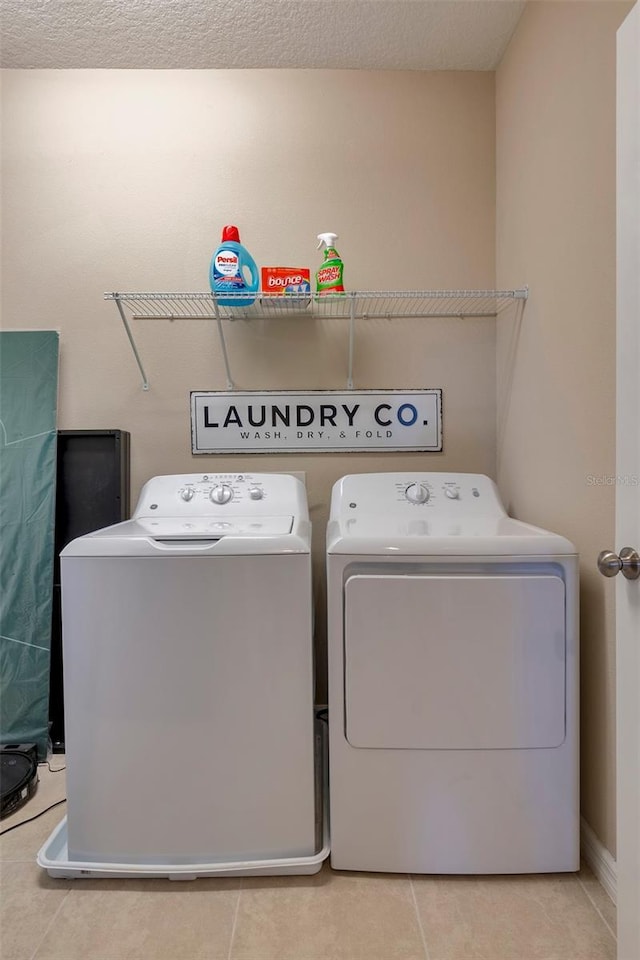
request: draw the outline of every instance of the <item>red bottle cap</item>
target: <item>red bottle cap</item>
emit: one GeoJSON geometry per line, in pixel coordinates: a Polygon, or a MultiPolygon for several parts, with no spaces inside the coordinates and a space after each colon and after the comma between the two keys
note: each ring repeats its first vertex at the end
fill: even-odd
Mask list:
{"type": "Polygon", "coordinates": [[[233,225],[228,225],[223,227],[222,236],[222,242],[231,241],[240,242],[239,232],[237,227],[233,225]]]}

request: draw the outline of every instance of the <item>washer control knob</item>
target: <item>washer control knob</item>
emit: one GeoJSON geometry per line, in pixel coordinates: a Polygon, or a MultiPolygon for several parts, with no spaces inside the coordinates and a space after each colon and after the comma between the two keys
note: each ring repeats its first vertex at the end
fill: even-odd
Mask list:
{"type": "Polygon", "coordinates": [[[421,483],[412,483],[406,488],[405,493],[406,499],[413,503],[423,503],[429,500],[430,494],[429,489],[421,483]]]}
{"type": "Polygon", "coordinates": [[[222,504],[228,503],[233,498],[233,491],[231,487],[226,484],[220,484],[212,487],[210,494],[210,498],[213,503],[222,504]]]}
{"type": "Polygon", "coordinates": [[[191,487],[185,487],[179,491],[179,495],[183,501],[188,502],[192,500],[195,494],[195,490],[191,487]]]}
{"type": "Polygon", "coordinates": [[[445,490],[445,496],[450,499],[459,499],[460,494],[458,488],[446,487],[445,490]]]}
{"type": "Polygon", "coordinates": [[[255,486],[251,486],[248,490],[250,500],[260,500],[263,498],[264,494],[263,490],[259,487],[255,486]]]}

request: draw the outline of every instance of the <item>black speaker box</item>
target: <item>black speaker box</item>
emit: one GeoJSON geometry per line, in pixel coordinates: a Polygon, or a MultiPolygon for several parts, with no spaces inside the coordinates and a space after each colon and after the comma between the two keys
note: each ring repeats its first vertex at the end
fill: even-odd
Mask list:
{"type": "Polygon", "coordinates": [[[69,542],[87,533],[127,519],[130,514],[130,436],[127,431],[109,430],[58,430],[55,529],[55,547],[49,709],[50,734],[54,752],[64,752],[64,717],[63,672],[59,553],[69,542]]]}

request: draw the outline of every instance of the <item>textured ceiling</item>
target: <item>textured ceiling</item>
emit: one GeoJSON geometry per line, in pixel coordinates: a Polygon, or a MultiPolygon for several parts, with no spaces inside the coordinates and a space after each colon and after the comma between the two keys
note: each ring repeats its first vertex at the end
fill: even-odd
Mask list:
{"type": "Polygon", "coordinates": [[[523,8],[525,2],[473,0],[0,0],[0,66],[8,68],[333,68],[445,70],[491,70],[498,64],[523,8]]]}

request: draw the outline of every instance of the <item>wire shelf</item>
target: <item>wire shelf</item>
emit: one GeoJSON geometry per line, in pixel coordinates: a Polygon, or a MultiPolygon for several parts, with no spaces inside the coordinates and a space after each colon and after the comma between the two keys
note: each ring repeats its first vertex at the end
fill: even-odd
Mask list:
{"type": "Polygon", "coordinates": [[[237,306],[227,306],[221,303],[225,296],[208,293],[152,292],[122,293],[105,293],[105,299],[115,301],[127,307],[133,319],[222,319],[226,320],[287,317],[293,314],[322,318],[349,319],[353,316],[360,319],[375,318],[399,318],[494,317],[516,300],[526,300],[528,291],[524,288],[511,290],[459,290],[394,292],[390,291],[364,291],[303,298],[272,295],[260,292],[234,295],[242,303],[237,306]]]}
{"type": "Polygon", "coordinates": [[[355,320],[407,318],[479,318],[494,317],[515,303],[521,311],[528,296],[528,288],[509,290],[460,290],[392,291],[365,291],[292,298],[262,292],[235,294],[233,298],[241,302],[236,306],[228,306],[221,302],[226,296],[211,293],[153,292],[113,292],[104,294],[105,300],[115,301],[143,380],[143,389],[148,390],[149,384],[130,325],[130,320],[216,320],[226,372],[228,389],[234,389],[225,341],[222,321],[282,318],[303,315],[312,319],[343,319],[349,321],[348,387],[352,388],[355,320]]]}

